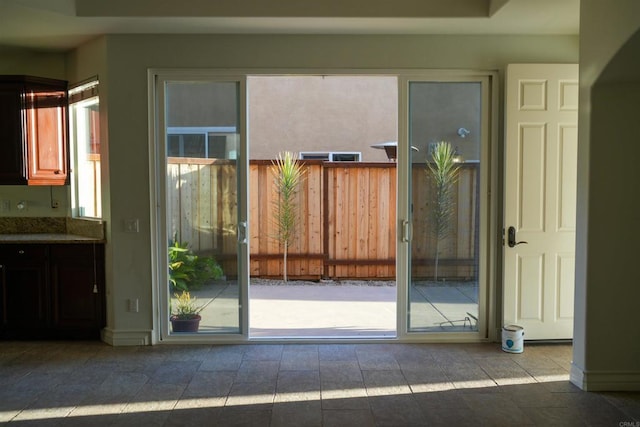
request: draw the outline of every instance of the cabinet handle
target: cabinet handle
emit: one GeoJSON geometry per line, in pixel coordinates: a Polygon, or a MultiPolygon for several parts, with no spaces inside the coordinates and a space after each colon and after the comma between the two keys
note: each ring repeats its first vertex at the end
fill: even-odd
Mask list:
{"type": "Polygon", "coordinates": [[[55,174],[57,175],[62,173],[61,170],[55,170],[54,173],[55,174]]]}

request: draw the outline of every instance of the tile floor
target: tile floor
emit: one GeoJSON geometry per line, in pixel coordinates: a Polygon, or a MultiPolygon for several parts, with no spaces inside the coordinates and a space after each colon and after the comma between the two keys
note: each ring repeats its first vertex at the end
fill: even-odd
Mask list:
{"type": "Polygon", "coordinates": [[[526,345],[523,355],[501,352],[499,344],[257,344],[218,346],[209,345],[134,347],[113,347],[97,342],[0,342],[0,424],[23,426],[147,426],[375,426],[558,425],[631,427],[640,426],[640,393],[585,393],[567,382],[572,348],[568,345],[526,345]]]}

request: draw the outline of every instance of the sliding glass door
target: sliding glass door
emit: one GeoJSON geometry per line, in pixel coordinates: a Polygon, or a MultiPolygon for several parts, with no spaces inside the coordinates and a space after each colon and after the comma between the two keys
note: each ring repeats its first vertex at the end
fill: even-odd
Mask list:
{"type": "MultiPolygon", "coordinates": [[[[292,293],[297,283],[271,284],[282,275],[281,250],[269,229],[272,220],[273,194],[272,160],[281,150],[298,150],[305,153],[357,152],[361,155],[345,159],[310,160],[301,193],[304,232],[296,233],[301,243],[291,247],[287,275],[298,281],[311,281],[299,291],[345,291],[351,281],[358,297],[340,297],[351,317],[360,301],[380,320],[380,306],[371,301],[371,291],[390,291],[388,324],[378,336],[401,340],[475,340],[489,337],[491,291],[488,284],[494,282],[491,260],[495,260],[495,215],[489,195],[495,188],[495,150],[491,150],[492,100],[495,95],[494,73],[426,72],[419,75],[397,74],[374,80],[370,74],[337,79],[297,79],[296,97],[304,108],[321,107],[311,121],[300,120],[300,107],[278,110],[276,101],[256,84],[249,98],[246,81],[272,84],[268,74],[228,76],[211,71],[192,72],[179,70],[152,73],[155,115],[153,154],[156,180],[156,236],[159,340],[192,342],[235,341],[275,338],[265,318],[291,322],[278,338],[300,338],[290,330],[309,329],[310,322],[285,315],[274,302],[285,299],[305,315],[312,314],[311,303],[319,297],[292,293]],[[308,80],[318,86],[341,81],[379,83],[390,106],[383,110],[380,102],[369,102],[386,120],[363,117],[355,107],[337,112],[336,102],[321,102],[309,95],[308,80]],[[251,104],[253,158],[249,175],[248,131],[248,104],[251,104]],[[253,315],[249,316],[249,272],[252,276],[253,315]],[[334,125],[317,126],[327,114],[334,125]],[[190,317],[200,317],[197,327],[184,321],[190,317]],[[323,195],[332,189],[344,200],[323,195]],[[383,282],[375,289],[369,289],[370,281],[383,282]],[[291,124],[290,112],[296,112],[297,123],[291,124]],[[345,135],[335,134],[344,122],[345,135]],[[347,239],[331,246],[338,235],[347,239]],[[373,124],[391,123],[382,130],[373,124]],[[249,264],[249,241],[254,250],[249,264]],[[339,215],[331,220],[332,206],[339,215]],[[333,246],[341,251],[332,256],[333,246]],[[332,279],[336,286],[325,286],[332,279]]],[[[371,328],[360,327],[366,334],[342,334],[347,338],[372,337],[371,328]]],[[[290,88],[292,78],[275,79],[290,88]]],[[[326,331],[301,338],[332,335],[326,331]]],[[[321,320],[333,318],[325,313],[316,317],[321,320]]],[[[291,101],[293,95],[277,98],[291,101]]]]}
{"type": "Polygon", "coordinates": [[[162,161],[158,167],[163,183],[162,200],[164,224],[159,227],[161,239],[158,245],[159,258],[167,263],[166,285],[160,286],[162,339],[194,339],[198,336],[213,335],[235,336],[246,335],[246,313],[242,310],[248,279],[247,261],[248,257],[246,220],[247,216],[247,147],[245,135],[244,98],[244,79],[193,76],[183,72],[180,76],[159,75],[156,84],[160,117],[157,141],[163,146],[156,147],[162,161]]]}
{"type": "Polygon", "coordinates": [[[438,334],[454,333],[458,337],[481,338],[486,336],[486,275],[487,239],[489,174],[487,166],[489,155],[489,77],[462,76],[454,79],[407,79],[404,84],[406,100],[407,140],[402,159],[403,174],[407,184],[405,215],[399,252],[403,252],[406,269],[406,329],[409,334],[438,334]]]}

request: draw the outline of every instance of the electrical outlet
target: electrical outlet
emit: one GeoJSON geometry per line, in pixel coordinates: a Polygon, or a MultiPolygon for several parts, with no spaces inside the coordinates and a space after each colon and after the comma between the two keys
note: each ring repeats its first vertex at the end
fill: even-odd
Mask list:
{"type": "Polygon", "coordinates": [[[58,200],[54,199],[52,199],[51,202],[51,206],[54,210],[55,209],[59,208],[60,204],[58,200]]]}
{"type": "Polygon", "coordinates": [[[131,312],[138,313],[139,311],[139,301],[136,297],[136,299],[128,299],[128,311],[131,312]]]}
{"type": "Polygon", "coordinates": [[[10,200],[1,200],[0,203],[0,212],[9,212],[11,209],[11,204],[10,200]]]}

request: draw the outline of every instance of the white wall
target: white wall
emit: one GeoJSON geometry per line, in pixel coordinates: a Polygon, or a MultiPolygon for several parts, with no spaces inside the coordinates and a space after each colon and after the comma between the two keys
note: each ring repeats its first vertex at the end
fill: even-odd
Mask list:
{"type": "MultiPolygon", "coordinates": [[[[147,108],[147,69],[152,68],[215,68],[220,69],[255,68],[334,69],[451,68],[497,70],[502,74],[507,62],[578,62],[577,37],[534,37],[408,36],[262,36],[241,35],[221,36],[189,35],[113,35],[106,38],[108,81],[108,141],[110,200],[110,258],[107,267],[112,276],[107,278],[111,292],[108,297],[110,342],[117,344],[148,342],[152,325],[152,266],[150,218],[150,192],[147,108]],[[125,218],[139,218],[140,234],[125,233],[122,225],[125,218]],[[130,313],[125,310],[128,298],[139,298],[140,313],[130,313]]],[[[101,84],[101,110],[105,89],[101,84]]]]}
{"type": "Polygon", "coordinates": [[[72,83],[80,82],[97,76],[99,80],[100,111],[99,116],[100,121],[101,163],[102,203],[103,218],[105,229],[105,236],[107,243],[105,249],[106,268],[105,273],[106,278],[107,306],[106,316],[108,325],[113,325],[116,317],[115,313],[116,307],[112,302],[117,291],[117,287],[114,278],[114,272],[112,234],[111,196],[109,142],[108,124],[109,96],[109,85],[107,55],[107,43],[105,37],[100,37],[88,42],[66,55],[68,74],[68,80],[72,83]]]}
{"type": "Polygon", "coordinates": [[[4,47],[0,46],[0,75],[8,75],[12,74],[21,75],[32,75],[60,79],[64,80],[67,76],[66,74],[65,55],[62,53],[47,53],[33,50],[4,47]]]}
{"type": "MultiPolygon", "coordinates": [[[[61,54],[46,54],[23,50],[0,50],[0,72],[67,79],[73,83],[95,75],[100,77],[101,139],[105,150],[102,154],[103,207],[107,241],[107,341],[117,344],[143,344],[149,342],[153,325],[152,296],[152,266],[150,218],[150,179],[149,174],[147,69],[152,68],[282,69],[291,68],[300,70],[337,69],[467,69],[498,70],[500,78],[507,63],[525,62],[574,63],[578,61],[578,38],[574,36],[301,36],[270,35],[112,35],[93,40],[68,53],[66,58],[61,54]],[[129,218],[139,218],[140,234],[124,233],[123,222],[129,218]],[[126,302],[128,298],[140,299],[140,313],[128,313],[126,302]]],[[[48,205],[49,195],[26,187],[0,187],[0,200],[5,193],[17,198],[27,195],[38,206],[48,205]]],[[[27,214],[34,216],[55,216],[50,211],[35,209],[27,214]]]]}
{"type": "Polygon", "coordinates": [[[576,276],[575,321],[572,381],[583,389],[592,390],[640,389],[640,335],[637,318],[640,289],[636,265],[640,232],[637,222],[640,205],[640,175],[637,160],[640,155],[640,128],[637,123],[640,112],[640,35],[636,32],[640,26],[640,3],[635,0],[621,0],[614,3],[595,0],[581,0],[580,90],[576,276]],[[630,44],[624,45],[631,36],[630,44]]]}

